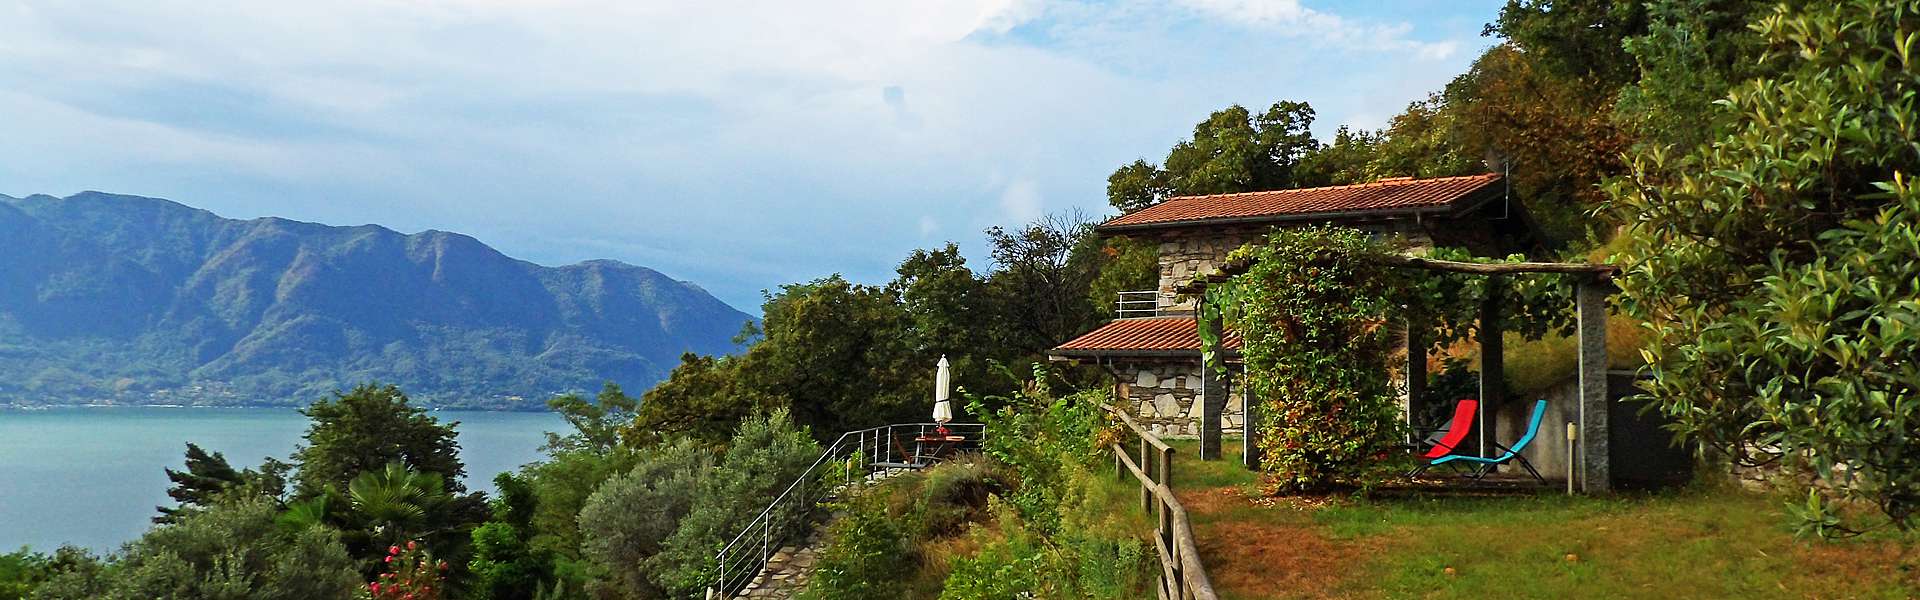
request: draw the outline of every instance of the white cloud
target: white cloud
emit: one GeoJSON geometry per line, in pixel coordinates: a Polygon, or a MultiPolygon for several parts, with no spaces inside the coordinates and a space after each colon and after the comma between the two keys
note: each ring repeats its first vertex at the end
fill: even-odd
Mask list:
{"type": "MultiPolygon", "coordinates": [[[[241,216],[268,214],[325,221],[460,230],[529,258],[560,262],[602,256],[687,267],[675,277],[696,279],[739,304],[760,288],[835,271],[885,275],[895,258],[934,233],[974,232],[993,223],[1020,223],[1069,205],[1104,211],[1103,180],[1112,167],[1138,157],[1157,158],[1207,112],[1233,102],[1259,106],[1280,99],[1310,99],[1329,125],[1355,114],[1391,114],[1451,75],[1446,65],[1408,64],[1392,51],[1458,62],[1453,43],[1412,43],[1410,26],[1375,24],[1287,2],[1192,0],[1188,9],[1139,0],[1088,6],[1069,0],[871,0],[837,3],[448,0],[437,2],[388,1],[151,3],[134,0],[0,1],[0,129],[13,141],[0,147],[0,176],[12,191],[65,193],[96,187],[111,172],[120,192],[159,194],[241,216]],[[795,273],[768,282],[765,272],[795,273]]],[[[1422,37],[1474,39],[1466,30],[1422,37]]]]}
{"type": "Polygon", "coordinates": [[[1001,222],[1011,226],[1023,225],[1044,215],[1043,201],[1037,186],[1033,181],[1026,179],[1015,179],[1004,188],[999,199],[1001,222]]]}
{"type": "Polygon", "coordinates": [[[1298,36],[1319,38],[1349,46],[1380,50],[1409,50],[1422,60],[1436,60],[1448,58],[1458,48],[1454,42],[1429,43],[1408,39],[1412,26],[1406,23],[1387,24],[1358,22],[1338,15],[1305,7],[1299,0],[1180,0],[1181,3],[1202,13],[1232,23],[1298,36]]]}

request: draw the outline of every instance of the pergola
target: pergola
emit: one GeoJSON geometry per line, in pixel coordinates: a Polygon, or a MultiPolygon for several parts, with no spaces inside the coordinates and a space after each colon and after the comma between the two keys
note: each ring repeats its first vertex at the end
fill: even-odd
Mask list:
{"type": "MultiPolygon", "coordinates": [[[[1618,289],[1611,285],[1616,266],[1600,264],[1543,262],[1475,263],[1392,255],[1377,259],[1390,266],[1460,273],[1489,277],[1490,288],[1506,277],[1529,274],[1566,274],[1574,276],[1578,350],[1577,460],[1569,465],[1573,470],[1570,476],[1584,493],[1603,493],[1611,490],[1608,417],[1609,406],[1606,299],[1618,289]]],[[[1502,310],[1496,294],[1488,294],[1480,309],[1478,339],[1482,360],[1480,384],[1482,407],[1476,427],[1482,454],[1486,449],[1486,415],[1503,404],[1503,341],[1499,324],[1502,310]]],[[[1201,397],[1203,409],[1200,451],[1202,459],[1218,459],[1222,435],[1219,413],[1224,410],[1229,383],[1211,368],[1203,368],[1201,397]]],[[[1422,401],[1426,380],[1426,323],[1407,323],[1409,413],[1422,401]]],[[[1196,278],[1176,290],[1181,294],[1201,296],[1210,284],[1223,282],[1250,269],[1251,261],[1243,260],[1226,263],[1218,272],[1196,278]]],[[[1254,399],[1250,394],[1245,398],[1247,414],[1244,430],[1245,460],[1249,468],[1257,466],[1254,399]]],[[[1221,322],[1206,322],[1205,311],[1198,311],[1199,327],[1220,331],[1221,322]]]]}

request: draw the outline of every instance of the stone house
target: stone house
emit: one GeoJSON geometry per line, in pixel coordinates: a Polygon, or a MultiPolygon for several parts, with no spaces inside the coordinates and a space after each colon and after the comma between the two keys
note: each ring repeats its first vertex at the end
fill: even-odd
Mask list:
{"type": "MultiPolygon", "coordinates": [[[[1117,379],[1116,395],[1142,425],[1171,436],[1193,436],[1209,433],[1203,423],[1209,418],[1219,419],[1215,432],[1238,433],[1245,422],[1243,393],[1230,382],[1221,382],[1202,369],[1194,299],[1181,297],[1173,290],[1222,266],[1230,252],[1276,228],[1321,225],[1347,226],[1405,240],[1417,249],[1439,246],[1465,247],[1479,255],[1497,256],[1539,250],[1537,230],[1497,174],[1422,179],[1396,178],[1355,185],[1228,194],[1178,197],[1107,221],[1096,228],[1103,235],[1132,237],[1158,243],[1158,289],[1124,293],[1118,300],[1119,318],[1051,350],[1051,359],[1098,364],[1117,379]]],[[[1239,344],[1230,334],[1224,343],[1230,350],[1239,344]]]]}

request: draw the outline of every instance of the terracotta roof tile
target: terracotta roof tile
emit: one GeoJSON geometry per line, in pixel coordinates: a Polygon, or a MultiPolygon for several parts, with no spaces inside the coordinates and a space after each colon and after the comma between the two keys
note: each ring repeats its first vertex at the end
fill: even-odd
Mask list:
{"type": "MultiPolygon", "coordinates": [[[[1058,346],[1052,352],[1062,355],[1098,355],[1117,351],[1123,353],[1160,352],[1169,353],[1197,353],[1200,348],[1196,322],[1191,315],[1116,320],[1058,346]]],[[[1241,344],[1240,337],[1229,332],[1224,342],[1228,348],[1238,348],[1241,344]]]]}
{"type": "Polygon", "coordinates": [[[1148,227],[1220,219],[1305,216],[1320,214],[1447,207],[1500,180],[1498,173],[1469,176],[1421,179],[1397,178],[1355,185],[1197,196],[1182,196],[1112,219],[1101,225],[1102,229],[1148,227]]]}

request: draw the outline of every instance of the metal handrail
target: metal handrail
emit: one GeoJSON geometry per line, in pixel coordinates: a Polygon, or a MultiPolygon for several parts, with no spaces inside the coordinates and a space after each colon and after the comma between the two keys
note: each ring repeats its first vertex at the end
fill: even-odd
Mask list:
{"type": "Polygon", "coordinates": [[[1141,509],[1158,515],[1154,547],[1162,565],[1159,598],[1182,600],[1218,600],[1200,558],[1187,513],[1171,489],[1174,451],[1169,445],[1144,429],[1125,411],[1103,403],[1101,408],[1116,417],[1139,438],[1139,461],[1135,461],[1118,441],[1110,446],[1115,454],[1116,478],[1131,474],[1141,483],[1141,509]],[[1158,458],[1157,479],[1155,472],[1155,461],[1149,460],[1150,456],[1158,458]]]}
{"type": "MultiPolygon", "coordinates": [[[[860,457],[859,466],[869,474],[877,470],[900,468],[916,469],[933,464],[922,460],[917,444],[911,456],[898,436],[903,433],[913,433],[916,439],[938,430],[940,423],[909,423],[887,425],[843,433],[797,478],[749,522],[716,555],[717,571],[707,593],[709,598],[730,597],[744,588],[760,575],[773,554],[800,536],[805,528],[793,526],[805,522],[820,503],[834,496],[839,490],[854,483],[851,468],[839,486],[829,486],[822,478],[822,467],[830,463],[860,457]],[[776,525],[774,521],[783,512],[792,521],[776,525]]],[[[984,440],[986,433],[984,424],[966,423],[944,425],[949,432],[964,436],[971,434],[970,440],[977,444],[984,440]]]]}
{"type": "Polygon", "coordinates": [[[1115,306],[1116,317],[1123,318],[1159,316],[1161,312],[1159,290],[1145,290],[1143,291],[1121,291],[1116,293],[1118,297],[1115,306]]]}

